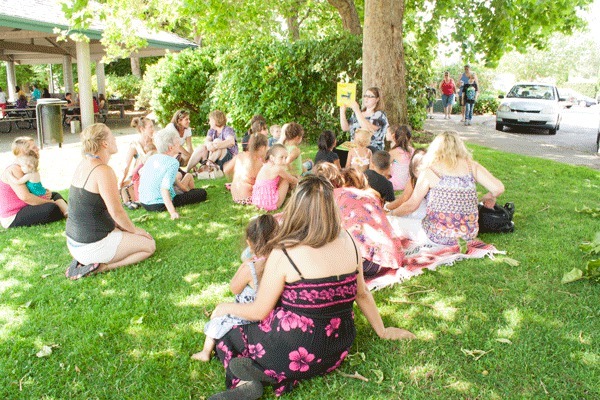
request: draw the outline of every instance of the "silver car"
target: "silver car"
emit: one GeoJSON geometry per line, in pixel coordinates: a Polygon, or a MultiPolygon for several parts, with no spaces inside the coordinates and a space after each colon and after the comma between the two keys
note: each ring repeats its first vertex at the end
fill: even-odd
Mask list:
{"type": "Polygon", "coordinates": [[[547,129],[550,135],[555,135],[560,128],[562,104],[559,104],[559,93],[556,87],[552,85],[539,83],[520,83],[513,86],[506,96],[499,96],[502,100],[496,115],[496,130],[503,131],[503,127],[526,127],[543,129],[547,129]]]}

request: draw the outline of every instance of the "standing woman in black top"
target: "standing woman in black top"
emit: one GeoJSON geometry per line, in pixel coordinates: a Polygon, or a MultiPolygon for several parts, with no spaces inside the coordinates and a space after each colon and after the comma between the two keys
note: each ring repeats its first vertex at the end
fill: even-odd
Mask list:
{"type": "Polygon", "coordinates": [[[66,272],[66,276],[71,279],[78,279],[93,272],[98,273],[139,262],[151,256],[155,250],[155,240],[144,230],[135,226],[121,205],[115,172],[108,164],[111,156],[117,152],[116,140],[109,128],[105,124],[92,124],[82,131],[83,159],[75,171],[69,192],[69,216],[66,226],[67,246],[74,259],[66,272]]]}

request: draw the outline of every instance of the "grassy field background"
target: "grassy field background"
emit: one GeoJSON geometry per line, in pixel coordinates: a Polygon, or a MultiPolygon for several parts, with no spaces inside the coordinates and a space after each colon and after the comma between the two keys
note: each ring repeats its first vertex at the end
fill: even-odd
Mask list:
{"type": "MultiPolygon", "coordinates": [[[[561,398],[600,399],[600,286],[584,282],[562,285],[562,274],[585,263],[578,243],[592,239],[600,227],[599,218],[575,212],[583,206],[600,207],[600,172],[469,145],[477,159],[505,183],[506,191],[498,202],[514,201],[516,232],[504,235],[483,234],[480,238],[507,252],[507,256],[519,261],[518,266],[491,259],[463,261],[374,293],[385,323],[414,331],[419,339],[409,342],[387,342],[378,339],[357,309],[358,336],[348,359],[339,370],[345,374],[359,374],[369,382],[335,373],[301,384],[290,398],[305,399],[327,398],[366,399],[395,398],[426,399],[478,398],[483,399],[561,398]]],[[[64,222],[44,226],[0,231],[0,399],[202,399],[224,388],[223,367],[216,359],[207,364],[191,361],[189,356],[201,348],[204,338],[202,328],[215,304],[232,298],[227,285],[239,263],[245,225],[257,210],[233,204],[222,180],[198,182],[208,190],[208,202],[179,209],[182,219],[171,221],[167,213],[149,214],[142,210],[129,212],[133,219],[156,238],[157,254],[140,264],[73,282],[63,276],[70,259],[65,243],[64,222]]],[[[264,398],[274,398],[269,388],[264,398]]],[[[314,155],[315,148],[306,148],[306,152],[314,155]]]]}

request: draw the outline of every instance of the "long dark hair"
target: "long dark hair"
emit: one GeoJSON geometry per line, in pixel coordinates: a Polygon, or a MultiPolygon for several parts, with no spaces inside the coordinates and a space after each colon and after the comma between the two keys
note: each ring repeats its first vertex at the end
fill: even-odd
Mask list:
{"type": "Polygon", "coordinates": [[[333,132],[329,130],[324,130],[326,131],[323,131],[318,140],[318,146],[319,150],[325,151],[329,151],[334,145],[336,140],[336,138],[333,132]]]}
{"type": "Polygon", "coordinates": [[[271,240],[277,232],[279,226],[272,214],[263,214],[251,220],[246,229],[246,238],[251,244],[252,249],[255,255],[261,257],[265,257],[269,255],[273,248],[273,244],[271,240]]]}
{"type": "Polygon", "coordinates": [[[402,149],[407,152],[410,152],[409,148],[411,143],[412,132],[410,126],[402,124],[404,125],[395,125],[389,128],[391,130],[394,143],[392,149],[398,147],[402,149]]]}

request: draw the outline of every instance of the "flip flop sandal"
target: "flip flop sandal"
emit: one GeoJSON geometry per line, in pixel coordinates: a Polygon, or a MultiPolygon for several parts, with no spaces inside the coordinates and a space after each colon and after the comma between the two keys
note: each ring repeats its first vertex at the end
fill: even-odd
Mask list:
{"type": "Polygon", "coordinates": [[[256,381],[273,384],[277,382],[276,378],[271,377],[266,374],[260,369],[254,365],[251,359],[244,357],[239,357],[231,360],[228,367],[230,371],[233,375],[241,380],[246,381],[256,381]]]}
{"type": "Polygon", "coordinates": [[[98,263],[94,263],[86,265],[80,264],[77,260],[73,260],[67,269],[65,273],[66,277],[72,280],[77,280],[90,274],[99,268],[100,264],[98,263]]]}
{"type": "Polygon", "coordinates": [[[258,399],[262,396],[264,388],[261,383],[253,381],[248,383],[240,385],[233,389],[218,393],[208,398],[208,400],[254,400],[258,399]]]}

